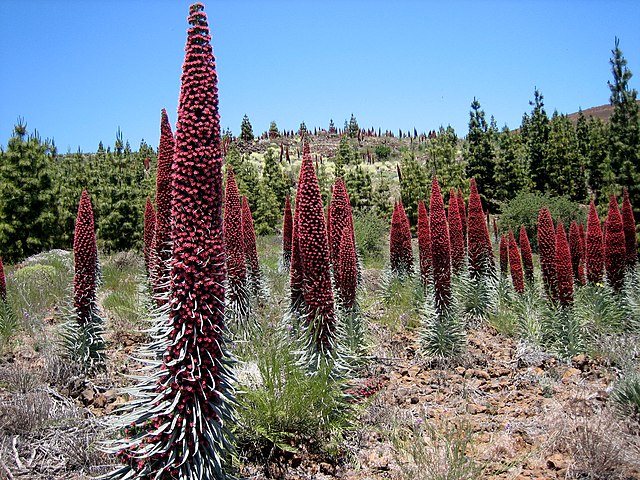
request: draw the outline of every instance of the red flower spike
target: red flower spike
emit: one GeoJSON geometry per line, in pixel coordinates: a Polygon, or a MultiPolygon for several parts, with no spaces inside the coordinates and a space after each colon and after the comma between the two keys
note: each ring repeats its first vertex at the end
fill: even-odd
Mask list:
{"type": "Polygon", "coordinates": [[[6,280],[5,275],[3,261],[2,263],[2,259],[0,256],[0,299],[6,303],[7,297],[6,284],[6,280]]]}
{"type": "Polygon", "coordinates": [[[500,236],[499,251],[500,271],[502,275],[506,276],[508,273],[509,255],[508,250],[509,246],[507,237],[504,234],[500,236]]]}
{"type": "Polygon", "coordinates": [[[418,240],[421,282],[426,286],[432,275],[432,270],[431,259],[432,255],[431,250],[430,230],[429,219],[424,202],[420,199],[418,206],[418,220],[417,226],[418,240]]]}
{"type": "Polygon", "coordinates": [[[337,178],[334,186],[331,201],[328,210],[328,221],[329,243],[331,255],[331,261],[335,271],[338,266],[342,236],[348,232],[353,232],[353,224],[352,211],[346,186],[342,178],[337,178]]]}
{"type": "Polygon", "coordinates": [[[533,284],[534,280],[534,267],[531,247],[526,230],[522,224],[520,230],[519,238],[521,255],[522,259],[524,274],[526,279],[529,284],[533,284]]]}
{"type": "Polygon", "coordinates": [[[258,295],[261,284],[261,275],[257,251],[256,236],[251,211],[246,196],[242,196],[242,229],[244,240],[244,250],[249,284],[254,295],[258,295]]]}
{"type": "Polygon", "coordinates": [[[604,254],[603,235],[599,218],[593,198],[590,203],[587,226],[586,243],[586,259],[587,279],[589,283],[594,284],[601,283],[603,279],[604,261],[604,254]]]}
{"type": "Polygon", "coordinates": [[[584,226],[583,224],[579,224],[578,227],[580,240],[581,256],[583,265],[586,261],[586,237],[585,233],[584,226]]]}
{"type": "Polygon", "coordinates": [[[353,309],[356,302],[357,284],[358,272],[353,227],[346,227],[349,229],[344,232],[341,238],[340,254],[338,262],[338,270],[335,276],[338,280],[337,287],[342,306],[348,311],[353,309]]]}
{"type": "Polygon", "coordinates": [[[573,273],[569,245],[563,224],[559,221],[556,230],[555,255],[555,270],[557,286],[557,298],[562,306],[567,306],[573,303],[573,288],[574,290],[573,273]]]}
{"type": "Polygon", "coordinates": [[[224,217],[224,232],[227,275],[229,290],[228,294],[232,302],[237,300],[238,292],[246,286],[246,280],[247,276],[245,258],[245,249],[242,219],[242,207],[238,189],[235,179],[232,167],[229,163],[227,166],[227,178],[225,194],[224,217]]]}
{"type": "Polygon", "coordinates": [[[403,276],[412,273],[413,269],[413,257],[411,241],[411,235],[408,217],[401,202],[398,202],[394,209],[390,234],[390,266],[392,271],[397,275],[403,276]]]}
{"type": "Polygon", "coordinates": [[[538,218],[537,232],[539,248],[540,262],[545,290],[548,297],[553,299],[557,299],[557,288],[555,267],[556,265],[556,233],[551,215],[547,207],[540,210],[538,218]]]}
{"type": "Polygon", "coordinates": [[[636,226],[632,206],[629,199],[628,191],[625,187],[622,208],[622,218],[625,241],[626,263],[627,267],[634,267],[637,261],[637,249],[636,226]]]}
{"type": "Polygon", "coordinates": [[[524,277],[520,253],[513,233],[511,229],[509,229],[508,240],[508,245],[509,263],[513,286],[517,293],[524,293],[524,277]]]}
{"type": "Polygon", "coordinates": [[[604,249],[606,274],[608,282],[615,291],[620,291],[624,283],[625,262],[626,258],[625,236],[623,226],[622,218],[615,195],[611,195],[606,223],[605,224],[604,249]]]}
{"type": "Polygon", "coordinates": [[[144,215],[143,240],[144,245],[143,250],[145,266],[148,273],[150,269],[150,259],[154,234],[155,236],[155,229],[156,217],[154,207],[151,199],[147,197],[144,215]]]}
{"type": "Polygon", "coordinates": [[[466,255],[467,243],[467,218],[465,202],[462,193],[461,189],[458,189],[457,197],[457,201],[459,210],[459,214],[462,226],[463,234],[463,240],[465,252],[466,255]]]}
{"type": "Polygon", "coordinates": [[[175,142],[166,110],[162,109],[161,113],[160,134],[160,139],[158,151],[158,161],[156,177],[156,215],[155,232],[150,257],[152,279],[156,295],[162,295],[167,293],[169,282],[169,275],[171,252],[171,236],[172,168],[175,152],[175,142]]]}
{"type": "Polygon", "coordinates": [[[324,213],[319,185],[307,145],[303,158],[300,174],[302,181],[299,187],[299,194],[296,207],[297,222],[294,229],[298,229],[300,258],[304,277],[304,299],[307,311],[307,322],[316,342],[315,348],[318,353],[329,352],[332,348],[335,331],[335,314],[330,269],[330,257],[324,213]]]}
{"type": "Polygon", "coordinates": [[[283,233],[283,240],[282,263],[285,270],[289,270],[291,265],[292,247],[293,219],[291,211],[291,205],[289,195],[287,195],[286,198],[284,210],[283,233]]]}
{"type": "Polygon", "coordinates": [[[445,214],[444,203],[436,176],[433,176],[430,203],[430,234],[432,257],[432,263],[435,291],[435,298],[436,306],[441,310],[445,309],[451,302],[451,262],[450,239],[449,230],[445,214]]]}
{"type": "Polygon", "coordinates": [[[576,222],[572,221],[570,225],[569,234],[569,246],[571,254],[571,260],[573,273],[575,282],[579,283],[581,285],[585,284],[584,272],[582,268],[582,277],[580,266],[582,262],[582,249],[579,228],[576,222]]]}
{"type": "Polygon", "coordinates": [[[86,326],[91,320],[91,313],[96,297],[97,251],[94,218],[90,197],[86,190],[82,191],[76,221],[73,246],[74,256],[74,307],[77,314],[79,325],[86,326]]]}
{"type": "Polygon", "coordinates": [[[304,304],[304,282],[303,267],[300,252],[299,225],[300,210],[299,201],[302,196],[305,189],[304,182],[304,175],[305,171],[301,168],[299,173],[298,184],[296,194],[296,203],[293,217],[292,234],[292,246],[290,272],[290,309],[298,314],[303,313],[302,308],[304,304]]]}
{"type": "Polygon", "coordinates": [[[482,205],[475,180],[473,177],[470,181],[470,194],[468,208],[468,250],[470,269],[473,276],[482,275],[494,270],[495,267],[491,243],[482,205]]]}
{"type": "Polygon", "coordinates": [[[464,238],[463,229],[460,217],[460,212],[455,191],[451,188],[450,193],[448,215],[448,222],[450,239],[451,257],[451,265],[453,273],[459,273],[461,270],[464,263],[465,252],[464,245],[464,238]]]}

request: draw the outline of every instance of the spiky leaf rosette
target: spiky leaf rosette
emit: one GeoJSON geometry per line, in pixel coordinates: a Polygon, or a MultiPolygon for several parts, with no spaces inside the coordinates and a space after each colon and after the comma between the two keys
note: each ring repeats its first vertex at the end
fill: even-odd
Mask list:
{"type": "Polygon", "coordinates": [[[574,288],[572,263],[571,262],[571,254],[567,237],[563,224],[559,220],[556,230],[555,255],[555,272],[557,288],[557,298],[562,306],[570,306],[573,302],[573,292],[574,288]]]}
{"type": "Polygon", "coordinates": [[[2,258],[0,256],[0,299],[4,302],[6,302],[7,297],[6,284],[6,280],[2,258]]]}
{"type": "Polygon", "coordinates": [[[144,215],[143,232],[143,241],[144,243],[143,250],[145,266],[148,273],[150,269],[150,262],[153,239],[155,231],[155,227],[156,217],[154,207],[151,199],[147,197],[144,215]]]}
{"type": "Polygon", "coordinates": [[[155,374],[141,377],[141,382],[123,420],[128,422],[127,437],[118,443],[120,457],[126,462],[125,466],[111,474],[111,478],[147,480],[152,478],[166,480],[179,478],[186,480],[229,478],[227,463],[234,449],[229,439],[228,426],[233,420],[231,411],[233,391],[229,383],[224,334],[225,328],[225,258],[222,213],[222,162],[218,108],[217,79],[207,20],[201,3],[190,6],[188,33],[176,132],[176,155],[172,171],[173,184],[171,285],[167,326],[167,349],[155,374]]]}
{"type": "Polygon", "coordinates": [[[291,205],[289,195],[287,195],[286,198],[284,210],[283,231],[281,266],[281,269],[286,272],[290,271],[292,252],[292,242],[293,222],[293,218],[291,210],[291,205]]]}
{"type": "Polygon", "coordinates": [[[166,110],[162,108],[160,127],[160,139],[158,151],[158,161],[156,177],[156,215],[155,232],[153,240],[153,247],[151,252],[152,260],[152,281],[157,302],[161,305],[168,298],[171,249],[171,200],[172,196],[171,173],[175,150],[175,142],[166,110]]]}
{"type": "Polygon", "coordinates": [[[227,177],[225,194],[224,217],[224,235],[227,278],[226,304],[227,308],[227,317],[236,323],[235,327],[240,330],[245,327],[244,323],[249,313],[249,303],[247,277],[247,268],[245,258],[245,248],[242,218],[242,207],[238,189],[232,167],[228,163],[227,168],[227,177]]]}
{"type": "Polygon", "coordinates": [[[264,282],[259,264],[256,241],[256,237],[252,215],[247,198],[243,195],[242,200],[242,230],[244,238],[244,249],[248,280],[250,290],[255,298],[264,296],[264,282]]]}
{"type": "Polygon", "coordinates": [[[534,267],[532,253],[530,244],[526,230],[522,224],[520,230],[519,238],[521,255],[522,259],[524,274],[526,280],[531,286],[534,281],[534,267]]]}
{"type": "Polygon", "coordinates": [[[470,181],[470,194],[468,208],[468,247],[469,265],[472,276],[481,276],[493,272],[495,267],[491,243],[482,205],[475,180],[473,177],[470,181]]]}
{"type": "Polygon", "coordinates": [[[509,263],[512,280],[515,291],[522,294],[524,291],[524,276],[522,266],[520,253],[517,246],[514,234],[510,228],[509,230],[508,245],[509,263]]]}
{"type": "Polygon", "coordinates": [[[582,252],[579,228],[576,222],[572,221],[570,225],[569,234],[569,246],[571,255],[572,271],[573,269],[574,280],[581,285],[585,285],[584,270],[580,268],[582,261],[582,252]]]}
{"type": "Polygon", "coordinates": [[[611,195],[610,200],[607,218],[605,225],[604,249],[606,274],[608,282],[615,291],[619,292],[622,288],[624,281],[625,264],[626,256],[625,237],[622,219],[615,195],[611,195]]]}
{"type": "Polygon", "coordinates": [[[459,212],[463,233],[463,241],[465,253],[466,253],[467,243],[467,216],[465,202],[462,193],[463,192],[458,188],[457,197],[457,201],[459,212]]]}
{"type": "Polygon", "coordinates": [[[313,165],[310,153],[306,153],[303,157],[301,168],[302,186],[297,199],[296,212],[300,209],[296,227],[299,232],[299,248],[303,275],[304,299],[306,307],[306,321],[312,341],[312,346],[317,359],[325,357],[329,354],[333,348],[335,333],[335,316],[330,267],[330,257],[324,213],[319,185],[313,165]]]}
{"type": "Polygon", "coordinates": [[[422,282],[425,287],[431,278],[432,274],[431,256],[432,258],[431,247],[430,230],[429,219],[424,202],[425,201],[420,200],[418,206],[418,221],[417,225],[418,241],[420,268],[420,277],[422,282]]]}
{"type": "Polygon", "coordinates": [[[73,308],[75,321],[68,322],[64,325],[61,334],[63,338],[63,344],[70,358],[80,364],[84,370],[93,370],[102,366],[104,359],[103,321],[99,315],[96,303],[98,264],[94,217],[90,198],[87,191],[83,190],[80,199],[76,221],[73,246],[74,256],[74,273],[73,308]]]}
{"type": "Polygon", "coordinates": [[[636,226],[631,203],[630,203],[628,190],[625,187],[622,208],[622,218],[625,241],[626,263],[627,267],[634,267],[637,261],[637,249],[636,226]]]}
{"type": "Polygon", "coordinates": [[[587,278],[588,282],[594,284],[601,283],[603,279],[604,261],[604,256],[603,235],[600,222],[593,198],[590,203],[587,225],[586,241],[585,250],[587,274],[587,278]]]}
{"type": "Polygon", "coordinates": [[[509,248],[507,236],[503,234],[500,236],[499,251],[500,273],[504,276],[508,275],[509,257],[508,248],[509,248]]]}
{"type": "Polygon", "coordinates": [[[456,195],[455,190],[451,188],[449,198],[448,223],[450,239],[451,257],[451,265],[453,273],[456,274],[460,272],[464,264],[465,253],[463,228],[460,217],[460,212],[456,195]]]}
{"type": "Polygon", "coordinates": [[[429,283],[426,288],[425,302],[421,311],[421,317],[422,323],[419,335],[420,348],[425,356],[437,359],[450,359],[458,357],[464,351],[466,344],[466,333],[455,302],[442,310],[438,307],[435,300],[435,293],[429,283]]]}
{"type": "Polygon", "coordinates": [[[338,262],[337,275],[337,290],[341,305],[346,312],[352,311],[356,305],[356,298],[358,279],[358,269],[353,229],[353,227],[348,227],[349,229],[344,232],[341,239],[340,254],[338,262]]]}
{"type": "Polygon", "coordinates": [[[333,192],[328,211],[328,222],[329,241],[331,256],[331,261],[335,271],[339,261],[342,236],[348,232],[353,232],[353,225],[352,210],[345,184],[342,178],[337,178],[333,187],[333,192]]]}
{"type": "Polygon", "coordinates": [[[433,176],[430,203],[430,234],[432,257],[432,263],[434,283],[435,303],[436,307],[441,311],[445,311],[451,302],[451,260],[450,239],[449,230],[445,214],[444,203],[436,176],[433,176]]]}
{"type": "Polygon", "coordinates": [[[556,233],[550,211],[546,208],[542,208],[538,217],[537,232],[539,248],[540,262],[545,290],[548,297],[552,299],[557,299],[557,287],[555,270],[556,258],[556,233]]]}
{"type": "Polygon", "coordinates": [[[392,221],[390,235],[390,268],[393,274],[401,278],[413,272],[413,256],[411,244],[411,233],[408,218],[401,202],[397,202],[392,215],[392,221]]]}

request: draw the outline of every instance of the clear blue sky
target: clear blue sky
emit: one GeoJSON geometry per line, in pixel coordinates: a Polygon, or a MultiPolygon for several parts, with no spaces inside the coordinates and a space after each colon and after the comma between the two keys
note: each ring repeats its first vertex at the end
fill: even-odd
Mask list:
{"type": "MultiPolygon", "coordinates": [[[[212,31],[214,51],[217,58],[222,126],[238,133],[243,114],[247,113],[256,133],[263,132],[274,119],[280,128],[296,129],[302,120],[308,127],[327,126],[331,117],[339,127],[354,112],[361,126],[394,130],[415,128],[426,131],[450,123],[461,136],[466,135],[469,106],[475,95],[488,115],[494,115],[499,125],[518,126],[537,85],[544,96],[547,110],[567,113],[608,102],[609,59],[616,35],[634,76],[630,86],[640,89],[640,1],[617,1],[356,1],[204,0],[212,31]]],[[[171,122],[175,124],[190,2],[181,0],[0,0],[0,145],[6,145],[18,116],[24,117],[30,131],[36,128],[43,137],[54,137],[60,151],[95,151],[99,140],[112,145],[118,126],[135,150],[142,138],[157,149],[161,108],[166,106],[171,122]]]]}

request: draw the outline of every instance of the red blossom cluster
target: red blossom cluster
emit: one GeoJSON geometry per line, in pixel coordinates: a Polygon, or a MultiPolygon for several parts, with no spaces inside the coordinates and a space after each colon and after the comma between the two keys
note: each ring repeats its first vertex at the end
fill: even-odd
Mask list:
{"type": "Polygon", "coordinates": [[[393,210],[390,234],[390,267],[393,272],[400,276],[410,274],[413,270],[413,255],[411,241],[411,234],[409,221],[403,206],[402,202],[397,202],[393,210]]]}
{"type": "Polygon", "coordinates": [[[585,249],[587,277],[588,282],[594,284],[601,283],[603,279],[604,261],[604,256],[603,235],[599,218],[593,198],[590,203],[588,216],[585,249]]]}
{"type": "Polygon", "coordinates": [[[257,250],[256,237],[252,215],[246,196],[242,196],[242,230],[244,241],[243,241],[248,280],[249,280],[249,285],[254,296],[258,295],[262,283],[257,250]]]}
{"type": "Polygon", "coordinates": [[[331,256],[331,261],[335,271],[339,261],[340,253],[340,248],[343,235],[350,232],[353,234],[353,224],[352,211],[346,186],[342,178],[337,178],[333,187],[333,192],[328,210],[328,226],[329,244],[331,256]]]}
{"type": "Polygon", "coordinates": [[[524,293],[524,276],[522,266],[520,253],[513,233],[511,229],[509,229],[508,238],[508,245],[509,263],[513,286],[516,292],[520,293],[524,293]]]}
{"type": "Polygon", "coordinates": [[[148,272],[150,268],[150,259],[153,246],[153,240],[155,233],[155,229],[156,217],[154,207],[151,199],[147,197],[144,214],[143,229],[143,250],[145,267],[148,272]]]}
{"type": "Polygon", "coordinates": [[[299,199],[301,198],[304,187],[304,176],[305,170],[301,169],[299,174],[298,185],[296,195],[296,205],[293,217],[291,251],[290,278],[290,310],[300,315],[303,311],[304,301],[304,278],[300,253],[299,224],[300,211],[299,204],[299,199]]]}
{"type": "Polygon", "coordinates": [[[87,191],[83,190],[80,199],[76,221],[73,246],[74,258],[74,306],[80,326],[85,326],[91,322],[91,315],[96,296],[97,256],[94,217],[90,198],[87,191]]]}
{"type": "Polygon", "coordinates": [[[626,261],[626,267],[634,267],[637,261],[637,249],[636,226],[632,206],[629,197],[628,191],[625,187],[624,192],[622,208],[622,218],[625,241],[626,261]]]}
{"type": "Polygon", "coordinates": [[[557,299],[557,287],[555,267],[556,263],[556,233],[551,215],[548,208],[542,208],[538,217],[537,231],[541,269],[545,291],[548,297],[552,299],[557,299]]]}
{"type": "Polygon", "coordinates": [[[432,257],[432,263],[435,293],[435,298],[436,306],[441,310],[447,309],[451,301],[451,261],[450,238],[443,200],[437,178],[433,176],[430,201],[430,238],[432,257]]]}
{"type": "Polygon", "coordinates": [[[500,235],[499,248],[499,255],[500,271],[501,275],[506,276],[508,273],[509,259],[509,255],[508,248],[509,248],[507,236],[503,234],[500,235]]]}
{"type": "Polygon", "coordinates": [[[615,195],[611,195],[609,205],[608,213],[605,225],[604,247],[606,275],[608,282],[615,291],[620,291],[624,283],[626,257],[625,236],[622,218],[615,195]]]}
{"type": "Polygon", "coordinates": [[[431,256],[432,258],[430,239],[430,230],[429,219],[424,202],[425,201],[420,200],[418,206],[418,214],[417,227],[420,270],[420,277],[423,285],[427,285],[432,276],[432,271],[431,256]]]}
{"type": "Polygon", "coordinates": [[[3,262],[1,256],[0,259],[0,299],[5,302],[6,302],[7,296],[6,285],[6,281],[3,262]]]}
{"type": "Polygon", "coordinates": [[[353,227],[346,231],[342,236],[337,271],[335,275],[338,294],[343,307],[348,311],[353,309],[356,303],[356,299],[358,278],[358,270],[353,227]]]}
{"type": "Polygon", "coordinates": [[[457,197],[457,201],[459,212],[463,233],[463,243],[466,255],[467,241],[467,218],[465,202],[462,193],[461,189],[458,189],[457,197]]]}
{"type": "Polygon", "coordinates": [[[283,232],[283,238],[282,243],[283,247],[282,254],[282,265],[285,270],[289,270],[291,264],[292,248],[293,219],[292,215],[290,198],[287,194],[284,209],[283,232]]]}
{"type": "Polygon", "coordinates": [[[525,279],[531,286],[534,281],[534,267],[531,247],[526,230],[523,225],[521,225],[519,235],[520,248],[525,279]]]}
{"type": "Polygon", "coordinates": [[[494,271],[495,267],[492,248],[489,233],[475,179],[470,179],[470,194],[468,208],[468,229],[467,233],[468,241],[468,253],[470,270],[473,276],[482,275],[494,271]]]}
{"type": "Polygon", "coordinates": [[[224,234],[227,274],[227,278],[229,289],[227,293],[231,302],[237,301],[241,290],[246,288],[247,271],[245,259],[245,241],[243,231],[242,208],[241,200],[232,167],[229,163],[227,166],[227,178],[225,194],[224,217],[224,234]]]}
{"type": "Polygon", "coordinates": [[[464,264],[465,253],[464,240],[464,235],[462,223],[460,216],[460,209],[458,205],[458,200],[454,189],[451,189],[449,198],[448,221],[450,239],[451,257],[451,263],[452,271],[456,274],[460,272],[464,264]]]}
{"type": "Polygon", "coordinates": [[[166,110],[163,108],[161,112],[160,133],[160,139],[158,151],[158,161],[156,177],[156,216],[155,229],[150,256],[151,277],[156,295],[160,296],[168,292],[171,251],[171,221],[172,183],[171,174],[175,151],[175,142],[166,110]]]}
{"type": "Polygon", "coordinates": [[[569,234],[569,247],[571,255],[571,260],[573,273],[575,282],[580,283],[578,284],[583,285],[587,282],[584,277],[583,258],[583,251],[578,224],[573,220],[570,225],[569,234]]]}
{"type": "Polygon", "coordinates": [[[361,385],[347,390],[346,393],[351,396],[355,399],[362,398],[368,398],[374,395],[381,390],[388,383],[388,379],[384,377],[369,377],[364,380],[361,385]]]}
{"type": "Polygon", "coordinates": [[[562,306],[570,306],[573,302],[573,292],[574,286],[573,277],[573,272],[569,244],[563,224],[559,220],[556,230],[555,253],[555,274],[557,289],[557,299],[562,306]]]}

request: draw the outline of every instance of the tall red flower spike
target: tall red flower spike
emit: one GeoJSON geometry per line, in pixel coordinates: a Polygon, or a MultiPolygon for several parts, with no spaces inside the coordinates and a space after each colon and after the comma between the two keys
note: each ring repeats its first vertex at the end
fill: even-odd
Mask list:
{"type": "Polygon", "coordinates": [[[287,195],[286,198],[284,210],[283,231],[283,238],[282,242],[283,246],[282,257],[282,266],[285,271],[289,271],[291,263],[292,249],[293,220],[289,195],[287,195]]]}
{"type": "Polygon", "coordinates": [[[584,271],[580,267],[582,260],[582,249],[579,228],[576,222],[572,221],[570,225],[569,234],[569,245],[571,256],[572,268],[575,282],[577,282],[581,285],[585,285],[584,271]]]}
{"type": "Polygon", "coordinates": [[[97,286],[96,282],[97,270],[97,251],[94,218],[90,197],[87,191],[83,190],[80,199],[76,221],[73,246],[74,256],[74,306],[79,324],[83,327],[91,322],[92,312],[95,303],[97,286]]]}
{"type": "Polygon", "coordinates": [[[586,261],[586,237],[584,228],[583,224],[579,224],[578,227],[579,235],[580,239],[581,257],[583,265],[586,261]]]}
{"type": "Polygon", "coordinates": [[[509,263],[512,280],[515,291],[519,293],[524,293],[524,276],[522,266],[520,253],[513,233],[511,229],[509,229],[508,240],[508,245],[509,263]]]}
{"type": "Polygon", "coordinates": [[[356,302],[358,271],[355,244],[354,240],[353,227],[347,227],[351,229],[343,234],[341,240],[340,253],[336,278],[338,278],[337,287],[340,300],[344,309],[348,311],[352,310],[355,306],[356,302]]]}
{"type": "Polygon", "coordinates": [[[495,267],[491,243],[482,205],[475,180],[473,177],[470,181],[470,194],[468,208],[468,250],[470,269],[472,276],[483,275],[493,271],[495,267]]]}
{"type": "Polygon", "coordinates": [[[573,292],[574,288],[572,263],[569,245],[563,224],[559,220],[556,230],[555,268],[557,286],[558,298],[561,305],[566,306],[570,305],[573,301],[573,292]]]}
{"type": "Polygon", "coordinates": [[[544,208],[539,212],[537,231],[539,248],[540,262],[545,290],[548,297],[553,299],[557,299],[557,284],[555,268],[556,264],[556,233],[550,212],[548,208],[544,208]]]}
{"type": "Polygon", "coordinates": [[[228,301],[228,306],[235,302],[242,301],[243,297],[243,292],[246,288],[247,270],[245,260],[245,249],[242,216],[242,207],[239,193],[232,167],[229,163],[227,166],[227,176],[225,196],[224,215],[224,233],[227,275],[227,280],[229,289],[227,293],[228,301]]]}
{"type": "Polygon", "coordinates": [[[466,254],[467,244],[467,216],[465,203],[462,192],[459,188],[457,195],[457,200],[459,211],[460,219],[462,224],[465,254],[466,254]]]}
{"type": "Polygon", "coordinates": [[[632,206],[629,199],[628,191],[625,187],[622,208],[622,217],[625,240],[626,262],[627,267],[634,267],[637,261],[637,249],[636,226],[632,206]]]}
{"type": "Polygon", "coordinates": [[[604,255],[603,234],[597,211],[595,205],[593,198],[590,203],[587,225],[586,244],[586,260],[587,278],[588,282],[594,284],[601,283],[603,279],[604,261],[604,255]]]}
{"type": "Polygon", "coordinates": [[[520,248],[522,260],[523,265],[524,275],[526,279],[529,284],[533,284],[534,280],[534,267],[531,247],[526,230],[522,224],[520,230],[519,236],[520,248]]]}
{"type": "Polygon", "coordinates": [[[411,242],[411,235],[408,218],[401,202],[397,202],[392,217],[392,221],[390,235],[390,264],[391,270],[397,275],[402,276],[409,274],[413,271],[413,256],[411,242]]]}
{"type": "Polygon", "coordinates": [[[429,219],[424,202],[420,199],[418,206],[418,213],[417,228],[420,266],[420,276],[422,283],[426,286],[432,275],[431,256],[432,258],[430,239],[430,230],[429,219]]]}
{"type": "MultiPolygon", "coordinates": [[[[175,142],[166,110],[162,109],[161,113],[160,134],[160,139],[158,151],[158,161],[156,177],[156,215],[155,232],[152,247],[150,254],[151,258],[150,262],[152,267],[151,276],[157,298],[168,295],[171,251],[171,217],[172,183],[171,174],[175,151],[175,142]]],[[[163,301],[158,298],[159,304],[163,301]]]]}
{"type": "Polygon", "coordinates": [[[503,276],[506,276],[508,273],[509,255],[508,248],[509,248],[507,236],[503,234],[500,236],[499,249],[499,253],[500,271],[503,276]]]}
{"type": "Polygon", "coordinates": [[[609,283],[615,291],[620,291],[624,283],[625,262],[626,258],[625,236],[623,226],[622,218],[615,195],[611,195],[610,200],[607,218],[605,225],[604,247],[606,275],[609,283]]]}
{"type": "Polygon", "coordinates": [[[448,223],[450,239],[451,257],[451,265],[453,273],[459,273],[464,265],[464,260],[465,254],[463,229],[460,217],[460,209],[459,209],[455,190],[451,188],[449,198],[448,223]]]}
{"type": "Polygon", "coordinates": [[[111,474],[111,478],[140,480],[180,478],[186,480],[226,478],[225,468],[233,448],[228,435],[228,426],[232,424],[231,406],[233,401],[224,346],[225,321],[225,256],[222,211],[222,160],[218,104],[217,77],[206,15],[200,3],[191,6],[176,130],[176,154],[172,170],[172,241],[171,282],[166,332],[167,348],[162,357],[162,365],[156,375],[136,390],[138,399],[133,405],[130,417],[134,417],[120,453],[128,465],[111,474]],[[142,404],[141,394],[148,403],[142,404]]]}
{"type": "Polygon", "coordinates": [[[7,298],[6,284],[6,280],[5,275],[3,262],[1,256],[0,258],[0,299],[4,302],[6,302],[7,298]]]}
{"type": "Polygon", "coordinates": [[[242,196],[242,231],[244,239],[244,249],[248,280],[251,291],[254,296],[259,296],[262,285],[262,281],[257,250],[256,237],[251,211],[246,196],[242,196]]]}
{"type": "Polygon", "coordinates": [[[300,257],[304,279],[304,298],[307,315],[306,319],[314,343],[315,353],[322,355],[329,353],[333,347],[336,326],[330,268],[330,257],[324,213],[319,185],[308,148],[306,144],[305,153],[303,157],[300,176],[302,180],[296,207],[297,222],[294,229],[298,229],[300,257]]]}
{"type": "Polygon", "coordinates": [[[451,262],[450,239],[449,230],[445,214],[444,203],[436,176],[433,176],[430,203],[430,234],[432,257],[432,263],[435,293],[435,302],[438,309],[443,310],[447,308],[451,301],[451,262]]]}
{"type": "Polygon", "coordinates": [[[342,236],[346,233],[354,231],[353,226],[352,210],[345,184],[342,178],[337,178],[334,184],[332,198],[328,210],[328,222],[329,243],[331,255],[331,261],[334,268],[334,273],[338,265],[339,260],[342,236]]]}
{"type": "Polygon", "coordinates": [[[144,245],[143,249],[145,265],[147,271],[150,271],[150,259],[154,234],[155,234],[155,229],[156,217],[154,207],[151,199],[147,197],[144,215],[143,240],[144,245]]]}

